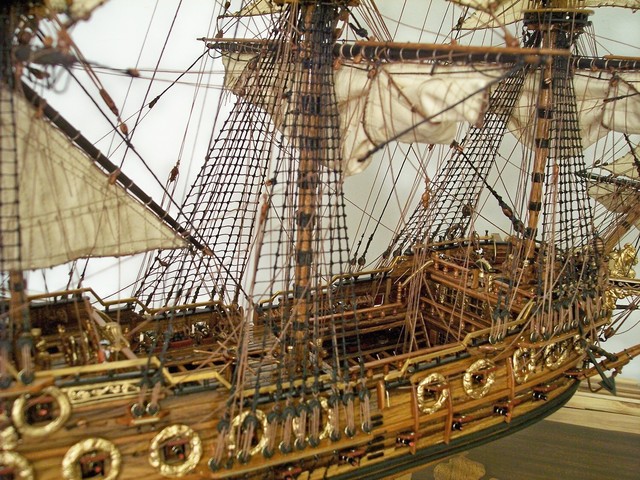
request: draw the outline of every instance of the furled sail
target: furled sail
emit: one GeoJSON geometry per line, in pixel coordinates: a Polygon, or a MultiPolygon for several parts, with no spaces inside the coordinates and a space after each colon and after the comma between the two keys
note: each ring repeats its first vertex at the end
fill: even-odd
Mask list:
{"type": "Polygon", "coordinates": [[[433,65],[387,64],[379,67],[374,76],[367,69],[342,67],[336,74],[336,94],[338,99],[343,133],[343,157],[346,174],[354,174],[363,171],[371,160],[369,152],[377,146],[392,139],[406,143],[447,144],[454,140],[458,126],[462,122],[477,124],[482,121],[488,101],[487,87],[497,74],[494,68],[489,74],[475,69],[456,67],[437,67],[433,65]]]}
{"type": "MultiPolygon", "coordinates": [[[[342,145],[343,171],[347,176],[363,171],[371,160],[370,153],[377,145],[392,141],[447,144],[453,140],[460,122],[476,124],[482,120],[487,104],[487,86],[499,75],[494,66],[486,70],[455,66],[435,66],[431,64],[390,64],[381,65],[374,71],[354,65],[342,65],[335,73],[335,87],[340,113],[340,121],[343,134],[342,145]]],[[[254,55],[234,55],[223,56],[226,71],[225,86],[239,96],[243,95],[244,83],[253,65],[254,55]]],[[[274,105],[260,105],[273,116],[278,114],[274,105]]],[[[278,126],[279,119],[274,116],[273,121],[278,126]]],[[[265,98],[277,98],[274,94],[265,98]]]]}
{"type": "Polygon", "coordinates": [[[49,267],[84,257],[127,255],[159,248],[177,248],[185,245],[185,241],[121,187],[110,182],[108,176],[103,172],[59,130],[47,121],[41,118],[23,96],[3,88],[2,96],[12,97],[13,108],[3,108],[11,103],[4,100],[1,118],[3,163],[0,184],[2,195],[0,210],[2,240],[1,261],[5,270],[25,270],[49,267]],[[19,179],[17,195],[14,185],[16,174],[19,179]]]}
{"type": "MultiPolygon", "coordinates": [[[[449,0],[465,7],[470,7],[478,10],[462,22],[459,28],[465,30],[471,30],[491,28],[497,28],[501,26],[511,24],[522,19],[524,10],[541,8],[542,2],[534,0],[449,0]]],[[[568,8],[585,9],[600,7],[616,7],[636,10],[640,8],[640,0],[565,0],[554,2],[560,7],[568,8]]]]}
{"type": "MultiPolygon", "coordinates": [[[[640,88],[640,73],[619,73],[579,71],[573,78],[582,147],[586,148],[611,131],[629,134],[640,134],[640,96],[638,92],[640,88]]],[[[534,117],[536,105],[537,86],[539,82],[539,74],[529,76],[525,82],[520,98],[514,109],[508,126],[511,132],[525,145],[532,146],[531,130],[528,126],[534,117]]]]}
{"type": "MultiPolygon", "coordinates": [[[[335,74],[336,95],[339,103],[342,132],[342,155],[345,175],[351,175],[363,171],[371,161],[370,153],[376,146],[392,140],[433,144],[448,144],[454,139],[458,125],[463,121],[475,125],[482,121],[486,109],[488,85],[493,81],[498,73],[494,67],[477,68],[431,64],[388,63],[371,70],[352,64],[342,64],[335,74]]],[[[633,72],[616,72],[579,70],[573,79],[582,145],[584,149],[612,131],[628,134],[640,133],[640,74],[633,72]]],[[[531,74],[526,80],[519,99],[512,111],[508,128],[524,145],[532,146],[530,123],[534,117],[539,74],[531,74]]],[[[225,87],[242,97],[246,79],[254,65],[252,54],[228,54],[223,56],[226,71],[225,87]]],[[[273,116],[277,115],[275,105],[259,105],[273,116]]],[[[274,99],[275,94],[264,97],[274,99]]]]}
{"type": "Polygon", "coordinates": [[[233,16],[243,17],[270,14],[280,8],[274,1],[270,0],[253,0],[236,13],[233,14],[233,16]]]}

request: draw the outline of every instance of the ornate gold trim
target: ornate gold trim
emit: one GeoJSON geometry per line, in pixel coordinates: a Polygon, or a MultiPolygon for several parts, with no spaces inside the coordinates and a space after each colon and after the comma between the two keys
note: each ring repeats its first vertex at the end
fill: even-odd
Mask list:
{"type": "Polygon", "coordinates": [[[613,250],[609,255],[609,273],[610,277],[619,277],[627,279],[631,279],[635,278],[635,273],[634,266],[638,264],[638,257],[636,249],[632,245],[627,243],[623,248],[613,250]]]}
{"type": "Polygon", "coordinates": [[[15,452],[7,451],[0,451],[0,466],[9,467],[13,467],[14,471],[13,471],[16,480],[34,480],[33,469],[27,460],[21,455],[15,452]]]}
{"type": "Polygon", "coordinates": [[[46,436],[56,431],[66,423],[71,413],[71,405],[66,395],[55,386],[51,386],[43,389],[38,395],[51,395],[57,403],[59,410],[59,417],[44,426],[34,426],[29,424],[25,417],[25,407],[28,400],[32,396],[27,394],[19,397],[13,404],[11,414],[13,422],[19,432],[26,436],[37,437],[41,437],[46,436]]]}
{"type": "Polygon", "coordinates": [[[581,354],[585,352],[587,343],[585,339],[584,340],[580,334],[576,334],[573,338],[573,348],[576,353],[581,354]]]}
{"type": "Polygon", "coordinates": [[[17,446],[18,442],[18,436],[16,431],[14,427],[10,425],[2,430],[0,430],[0,451],[7,450],[12,450],[17,446]]]}
{"type": "Polygon", "coordinates": [[[63,390],[67,395],[72,405],[84,405],[96,403],[103,401],[108,401],[117,398],[128,398],[137,396],[140,391],[140,379],[133,380],[125,380],[117,382],[113,381],[107,384],[99,384],[68,387],[63,390]]]}
{"type": "Polygon", "coordinates": [[[491,371],[486,374],[482,383],[478,386],[474,380],[474,375],[485,369],[491,369],[495,367],[495,365],[492,361],[485,359],[479,359],[472,364],[466,371],[463,376],[463,388],[468,396],[475,399],[479,399],[485,396],[489,391],[495,380],[495,372],[491,371]]]}
{"type": "MultiPolygon", "coordinates": [[[[255,412],[247,411],[235,416],[231,424],[228,443],[228,448],[231,452],[236,450],[236,437],[238,432],[246,417],[250,415],[254,415],[262,427],[264,433],[267,428],[267,422],[266,415],[260,410],[255,410],[255,412]]],[[[268,438],[264,435],[262,435],[256,445],[248,452],[252,456],[263,451],[263,449],[268,445],[268,438]]]]}
{"type": "Polygon", "coordinates": [[[544,359],[546,367],[552,370],[558,369],[566,360],[568,356],[569,350],[573,346],[569,344],[569,340],[565,340],[547,345],[544,350],[544,359]]]}
{"type": "Polygon", "coordinates": [[[533,349],[525,347],[521,347],[516,350],[513,355],[513,369],[514,377],[517,383],[520,384],[524,383],[528,379],[530,374],[534,372],[536,368],[535,354],[533,349]]]}
{"type": "Polygon", "coordinates": [[[431,414],[439,410],[444,404],[449,394],[448,386],[445,377],[441,374],[436,372],[429,375],[420,381],[417,388],[417,396],[418,406],[421,411],[426,414],[431,414]],[[425,398],[425,390],[429,391],[433,386],[442,386],[442,387],[436,397],[435,401],[431,401],[425,398]]]}
{"type": "Polygon", "coordinates": [[[191,428],[185,425],[178,424],[166,427],[155,436],[152,440],[149,449],[149,461],[150,465],[158,470],[160,474],[166,477],[181,477],[189,473],[195,469],[202,456],[203,451],[201,439],[191,428]],[[188,439],[189,443],[189,453],[183,463],[172,465],[166,463],[162,457],[160,451],[163,444],[174,437],[178,438],[182,437],[188,439]]]}
{"type": "Polygon", "coordinates": [[[71,447],[64,456],[62,463],[62,475],[65,480],[81,480],[82,477],[78,467],[78,460],[85,454],[95,451],[103,451],[109,454],[110,458],[110,466],[109,473],[102,480],[114,480],[119,476],[121,461],[121,455],[116,446],[110,441],[100,438],[90,438],[85,440],[78,442],[71,447]]]}

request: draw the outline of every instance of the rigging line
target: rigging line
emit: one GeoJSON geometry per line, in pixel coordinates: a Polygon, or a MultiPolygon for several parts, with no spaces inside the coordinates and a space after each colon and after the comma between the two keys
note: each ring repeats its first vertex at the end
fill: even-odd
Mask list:
{"type": "Polygon", "coordinates": [[[636,167],[639,178],[640,178],[640,159],[636,153],[636,148],[638,147],[634,147],[633,143],[632,143],[628,134],[623,134],[625,141],[629,147],[631,155],[632,155],[635,167],[636,167]]]}
{"type": "MultiPolygon", "coordinates": [[[[196,75],[200,75],[203,73],[199,71],[193,72],[184,72],[184,69],[163,69],[143,68],[128,68],[114,67],[91,61],[86,61],[81,63],[91,66],[94,72],[97,71],[106,74],[128,76],[133,76],[134,78],[151,79],[151,77],[144,77],[134,74],[142,72],[147,73],[170,74],[172,75],[184,73],[188,73],[196,75]]],[[[69,68],[82,68],[77,64],[72,64],[69,68]]],[[[222,69],[218,71],[210,70],[215,73],[225,73],[222,69]]],[[[212,56],[212,58],[220,58],[218,57],[212,56]]]]}
{"type": "MultiPolygon", "coordinates": [[[[196,87],[210,89],[212,90],[225,91],[225,87],[220,85],[208,84],[204,85],[200,84],[195,81],[179,81],[174,79],[156,78],[154,80],[156,84],[161,83],[169,83],[192,87],[196,87]]],[[[101,72],[102,77],[107,75],[121,77],[131,77],[131,74],[115,69],[111,71],[107,70],[101,72]]],[[[133,77],[140,80],[151,81],[153,78],[145,76],[138,75],[133,77]]],[[[140,109],[136,109],[134,114],[133,114],[126,119],[132,118],[138,111],[143,110],[146,105],[145,105],[140,109]]],[[[215,70],[211,70],[207,73],[214,74],[212,75],[223,73],[215,70]]],[[[191,73],[199,75],[202,75],[202,72],[183,72],[186,73],[191,73]]],[[[172,72],[167,71],[167,73],[178,73],[178,71],[172,72]]]]}
{"type": "MultiPolygon", "coordinates": [[[[126,144],[128,149],[130,149],[142,163],[165,195],[168,194],[163,184],[131,142],[129,138],[123,134],[113,123],[109,116],[104,112],[96,100],[91,95],[86,88],[70,70],[69,72],[70,76],[74,79],[87,96],[102,115],[112,127],[114,132],[121,137],[122,142],[126,144]]],[[[174,199],[170,203],[177,209],[179,214],[186,218],[186,216],[174,199]]],[[[69,138],[76,139],[81,133],[75,129],[71,124],[68,124],[68,128],[78,132],[69,138]]],[[[27,88],[34,95],[36,95],[30,87],[23,83],[23,88],[27,88]]],[[[55,110],[54,117],[62,118],[55,110]]],[[[95,147],[92,143],[85,139],[94,149],[95,147]]],[[[86,151],[86,147],[81,147],[82,149],[86,151]]],[[[100,153],[100,155],[106,159],[106,157],[100,153]]],[[[69,122],[63,119],[65,123],[69,122]]]]}
{"type": "MultiPolygon", "coordinates": [[[[390,192],[383,207],[380,217],[381,219],[388,206],[390,202],[393,197],[393,193],[398,182],[400,178],[401,173],[405,166],[408,159],[408,154],[404,159],[401,165],[400,169],[394,179],[392,186],[392,192],[390,192]]],[[[377,220],[373,231],[370,236],[369,240],[365,248],[365,254],[368,249],[373,238],[377,232],[378,228],[382,222],[377,220]]],[[[365,227],[365,230],[368,226],[368,221],[365,227]]],[[[371,215],[370,218],[374,218],[371,215]]],[[[388,167],[391,168],[391,166],[388,167]]]]}
{"type": "MultiPolygon", "coordinates": [[[[153,108],[160,98],[170,89],[185,75],[206,55],[207,55],[208,51],[204,51],[191,65],[174,80],[172,81],[170,85],[161,92],[148,104],[149,108],[153,108]]],[[[155,73],[151,80],[149,87],[149,89],[151,84],[155,79],[155,73]]],[[[195,73],[201,73],[200,71],[195,73]]],[[[145,103],[146,101],[146,95],[145,97],[145,103]]]]}
{"type": "MultiPolygon", "coordinates": [[[[177,17],[182,5],[182,0],[180,1],[177,6],[168,32],[163,45],[155,67],[157,69],[163,56],[176,21],[177,17]]],[[[154,72],[148,86],[143,99],[142,105],[145,105],[149,94],[154,80],[156,75],[154,70],[154,72]]],[[[134,125],[129,135],[132,138],[139,124],[142,109],[139,110],[138,118],[135,120],[134,125]]],[[[129,142],[127,142],[127,147],[121,161],[120,166],[121,168],[124,163],[127,153],[129,150],[129,142]]]]}
{"type": "MultiPolygon", "coordinates": [[[[497,201],[503,212],[512,223],[515,230],[517,231],[525,227],[521,220],[517,218],[513,209],[508,205],[504,201],[495,189],[491,186],[462,149],[460,148],[456,150],[459,154],[467,163],[478,176],[484,185],[497,201]]],[[[454,148],[459,146],[454,140],[454,148]]]]}
{"type": "MultiPolygon", "coordinates": [[[[362,230],[362,238],[369,228],[370,223],[374,218],[373,213],[376,209],[377,203],[382,193],[382,189],[378,189],[377,195],[373,201],[373,205],[370,206],[371,198],[373,194],[373,188],[369,193],[364,207],[359,207],[352,203],[355,207],[359,209],[362,214],[359,221],[355,236],[357,237],[362,230]],[[362,226],[365,216],[367,218],[366,225],[362,226]]],[[[390,154],[390,157],[382,179],[380,184],[385,184],[391,168],[391,160],[396,153],[390,154]]],[[[382,162],[380,162],[373,182],[371,183],[374,185],[378,183],[382,167],[382,162]]],[[[375,220],[377,223],[381,223],[381,220],[384,213],[384,208],[383,211],[375,220]]],[[[358,252],[362,239],[361,239],[356,248],[356,252],[358,252]]],[[[404,161],[406,161],[409,154],[407,153],[404,157],[404,161]]],[[[390,232],[392,229],[385,226],[390,232]]],[[[395,152],[398,148],[396,145],[395,152]]]]}
{"type": "Polygon", "coordinates": [[[437,113],[428,117],[398,133],[392,137],[377,145],[371,149],[363,156],[357,159],[358,162],[363,162],[372,155],[381,150],[383,147],[409,133],[424,124],[431,121],[440,115],[460,105],[473,96],[489,90],[494,85],[504,80],[504,78],[511,76],[523,68],[523,64],[519,64],[510,70],[503,76],[499,76],[489,82],[483,87],[479,88],[470,94],[437,113]]]}
{"type": "MultiPolygon", "coordinates": [[[[145,34],[141,48],[136,59],[135,67],[137,68],[142,56],[142,52],[146,45],[151,28],[154,19],[157,11],[158,5],[158,0],[156,0],[145,34]]],[[[121,108],[124,109],[125,106],[131,92],[133,84],[133,77],[129,79],[129,80],[124,100],[123,100],[121,108]]],[[[109,152],[113,146],[115,139],[116,138],[112,137],[110,147],[109,152]]],[[[136,126],[138,122],[136,119],[136,126]]],[[[152,78],[151,82],[154,80],[152,78]]],[[[124,162],[124,155],[123,160],[124,162]]]]}
{"type": "Polygon", "coordinates": [[[392,37],[387,25],[384,21],[380,12],[374,0],[366,0],[367,5],[363,5],[357,9],[360,13],[365,21],[369,26],[375,36],[379,39],[391,40],[392,37]]]}

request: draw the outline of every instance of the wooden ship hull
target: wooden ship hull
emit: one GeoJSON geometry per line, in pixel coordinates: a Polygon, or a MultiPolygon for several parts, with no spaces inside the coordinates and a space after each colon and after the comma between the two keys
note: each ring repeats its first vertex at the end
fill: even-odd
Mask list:
{"type": "MultiPolygon", "coordinates": [[[[42,328],[35,382],[27,386],[4,389],[1,393],[5,426],[1,432],[4,444],[4,475],[8,478],[132,478],[139,475],[148,478],[384,478],[516,431],[551,414],[570,399],[582,378],[595,372],[585,368],[584,328],[590,324],[594,332],[610,320],[606,305],[589,298],[565,307],[566,325],[548,337],[533,340],[523,332],[531,314],[532,294],[524,290],[509,312],[504,337],[494,333],[489,316],[503,285],[476,266],[471,268],[456,264],[455,255],[469,246],[462,240],[441,245],[439,253],[415,267],[420,255],[400,257],[391,268],[348,276],[356,285],[360,347],[349,361],[355,379],[360,367],[357,355],[364,355],[365,385],[344,384],[338,392],[322,383],[330,378],[330,367],[322,373],[317,396],[292,399],[289,412],[273,409],[274,385],[260,387],[254,430],[249,435],[249,455],[242,458],[239,443],[247,427],[247,413],[240,413],[229,422],[235,429],[220,465],[212,460],[220,430],[218,419],[228,397],[234,365],[233,351],[220,357],[215,344],[231,332],[240,314],[218,303],[180,307],[172,317],[174,336],[168,340],[163,364],[156,355],[164,339],[157,339],[154,332],[165,331],[169,312],[152,312],[145,318],[132,312],[130,298],[122,309],[113,304],[101,312],[92,309],[86,300],[91,291],[77,291],[31,300],[31,317],[35,328],[42,328]],[[424,322],[413,353],[399,353],[407,315],[406,281],[418,269],[429,279],[419,303],[424,322]],[[95,360],[99,344],[117,345],[121,345],[100,361],[87,366],[83,355],[95,360]],[[109,336],[109,326],[117,318],[123,331],[109,336]],[[459,341],[439,343],[454,328],[459,341]],[[457,292],[467,292],[465,305],[456,305],[457,292]],[[51,326],[56,324],[65,326],[64,336],[51,326]],[[442,322],[443,314],[458,322],[442,322]],[[318,424],[311,427],[315,408],[318,424]],[[365,417],[360,414],[365,408],[371,413],[365,417]],[[593,322],[586,316],[596,314],[593,322]]],[[[265,314],[288,306],[286,292],[279,298],[263,302],[253,329],[257,339],[265,329],[265,314]]],[[[489,238],[473,240],[494,249],[496,265],[505,258],[510,244],[489,238]]],[[[619,357],[604,360],[607,369],[620,367],[638,352],[630,351],[619,357]]],[[[278,354],[275,348],[271,365],[262,364],[261,369],[277,368],[278,354]]],[[[355,339],[355,329],[342,334],[347,343],[355,339]]],[[[329,354],[319,346],[316,354],[328,361],[329,354]]],[[[255,394],[248,391],[245,402],[251,402],[255,394]]]]}
{"type": "MultiPolygon", "coordinates": [[[[238,16],[224,10],[219,18],[230,34],[237,19],[259,15],[268,26],[260,39],[225,39],[223,29],[203,47],[225,57],[225,87],[238,97],[228,119],[211,140],[202,169],[174,220],[20,80],[26,70],[36,86],[46,72],[33,66],[44,57],[46,68],[74,63],[72,43],[47,3],[13,0],[0,7],[0,16],[9,27],[1,36],[1,247],[2,295],[0,325],[0,479],[74,480],[131,478],[256,479],[387,478],[516,431],[549,415],[568,401],[584,378],[600,375],[604,388],[616,390],[606,371],[617,371],[640,353],[640,344],[616,355],[601,349],[600,341],[622,325],[612,318],[617,299],[639,296],[640,284],[632,278],[636,250],[615,250],[637,219],[638,188],[635,179],[624,206],[609,204],[613,228],[599,231],[588,198],[576,92],[569,73],[580,68],[589,81],[599,82],[602,98],[579,110],[602,110],[594,128],[629,97],[640,60],[572,57],[576,40],[589,25],[588,11],[561,0],[523,11],[523,47],[484,48],[368,41],[350,45],[336,41],[348,27],[367,36],[348,22],[367,1],[283,0],[249,2],[238,16]],[[349,245],[343,173],[363,170],[373,154],[395,140],[448,145],[462,122],[470,128],[464,140],[453,142],[433,180],[419,167],[427,186],[410,219],[404,214],[385,253],[368,265],[360,245],[349,245]],[[106,302],[90,289],[76,289],[27,297],[23,271],[45,269],[87,257],[132,255],[155,251],[137,282],[134,297],[106,302]],[[489,182],[502,138],[511,127],[524,147],[519,192],[500,194],[489,182]],[[477,233],[485,205],[498,211],[504,236],[477,233]],[[39,29],[45,18],[60,30],[58,48],[39,29]],[[64,220],[51,199],[62,197],[64,220]],[[35,187],[40,203],[35,205],[28,187],[35,187]],[[439,83],[444,93],[426,96],[439,83]],[[518,125],[531,121],[529,134],[518,125]]],[[[58,2],[71,26],[101,2],[58,2]]],[[[113,126],[129,149],[131,135],[110,95],[100,86],[99,93],[116,120],[113,126]]],[[[631,121],[621,127],[611,119],[611,131],[637,135],[631,121]]]]}

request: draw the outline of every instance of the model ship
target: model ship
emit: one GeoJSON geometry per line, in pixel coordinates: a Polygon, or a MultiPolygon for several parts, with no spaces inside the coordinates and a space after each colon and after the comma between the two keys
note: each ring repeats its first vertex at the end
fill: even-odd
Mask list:
{"type": "MultiPolygon", "coordinates": [[[[524,29],[519,40],[505,33],[506,45],[393,43],[372,0],[257,0],[220,12],[218,36],[203,39],[206,49],[225,63],[225,87],[236,99],[227,119],[215,129],[203,167],[181,205],[162,209],[42,98],[47,72],[79,62],[67,28],[102,2],[12,1],[2,3],[0,202],[2,292],[0,332],[0,479],[230,478],[260,479],[387,478],[531,425],[563,406],[584,379],[599,375],[603,386],[615,392],[614,375],[640,351],[640,344],[615,354],[605,350],[604,341],[620,330],[638,304],[640,283],[634,279],[640,221],[640,96],[640,59],[584,55],[583,40],[596,4],[638,9],[631,0],[496,2],[457,0],[466,9],[455,31],[499,30],[516,21],[524,29]],[[411,142],[421,191],[379,253],[373,251],[381,217],[351,245],[344,190],[345,176],[360,172],[390,145],[411,142]],[[88,287],[29,296],[24,273],[88,257],[129,255],[152,251],[130,297],[106,302],[88,287]],[[514,137],[517,174],[506,175],[503,139],[514,137]],[[586,148],[607,139],[608,157],[586,158],[586,148]],[[44,24],[56,26],[57,40],[42,32],[44,24]]],[[[100,89],[120,136],[131,147],[129,130],[107,91],[100,89]]],[[[410,160],[395,154],[396,170],[410,160]]]]}

